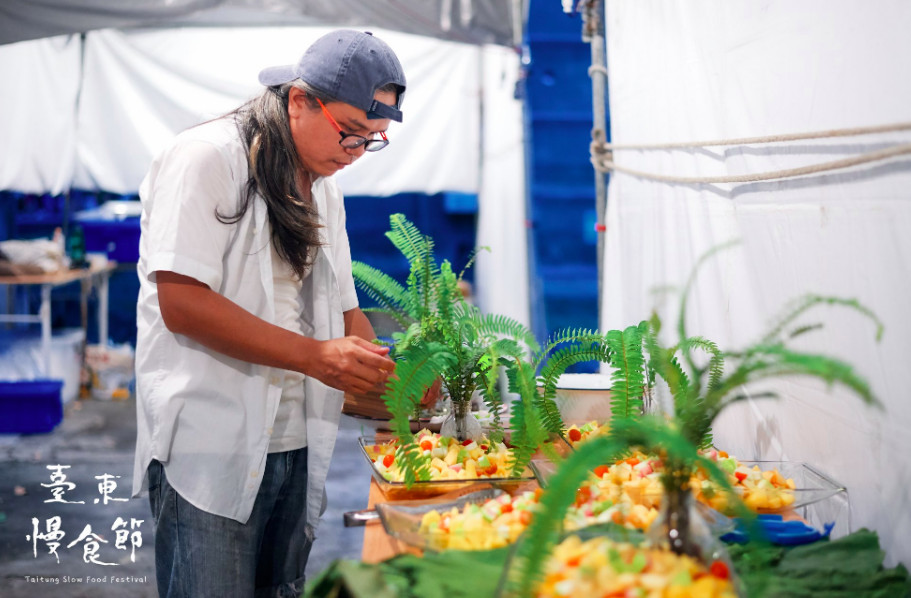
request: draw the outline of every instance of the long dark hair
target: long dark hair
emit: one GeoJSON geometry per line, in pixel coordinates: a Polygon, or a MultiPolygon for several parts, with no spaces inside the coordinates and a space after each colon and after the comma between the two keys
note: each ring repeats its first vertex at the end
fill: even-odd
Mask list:
{"type": "MultiPolygon", "coordinates": [[[[303,168],[291,134],[288,116],[288,101],[290,89],[295,86],[306,93],[306,102],[311,109],[319,109],[317,98],[325,103],[337,101],[314,89],[300,79],[282,85],[266,88],[261,95],[242,105],[227,116],[234,118],[247,150],[249,174],[241,204],[235,214],[228,216],[216,212],[217,219],[224,224],[234,224],[242,218],[257,192],[262,195],[266,203],[271,230],[271,240],[279,257],[288,263],[298,278],[302,278],[315,257],[317,248],[322,244],[319,232],[320,227],[317,208],[308,194],[304,194],[300,191],[311,186],[309,175],[303,168]]],[[[377,90],[401,93],[400,88],[394,84],[389,84],[377,90]]]]}
{"type": "Polygon", "coordinates": [[[316,93],[300,81],[266,88],[261,95],[240,106],[227,116],[235,120],[247,150],[249,173],[243,197],[236,213],[227,216],[216,212],[216,217],[221,223],[234,224],[244,216],[257,192],[261,194],[266,203],[271,232],[271,240],[279,257],[288,263],[298,278],[302,278],[315,257],[317,248],[322,244],[319,232],[320,226],[316,204],[301,191],[311,185],[308,173],[304,171],[291,134],[287,109],[289,92],[293,85],[304,90],[310,95],[316,93]]]}

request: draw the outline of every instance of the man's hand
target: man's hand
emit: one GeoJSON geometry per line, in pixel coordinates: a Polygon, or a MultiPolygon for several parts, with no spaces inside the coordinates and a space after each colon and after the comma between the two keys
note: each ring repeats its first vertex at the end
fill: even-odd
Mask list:
{"type": "Polygon", "coordinates": [[[356,336],[350,336],[324,341],[309,338],[262,320],[193,278],[167,271],[157,271],[156,276],[161,313],[167,327],[172,333],[184,335],[213,350],[244,361],[301,372],[337,389],[357,393],[365,392],[378,383],[383,383],[394,369],[394,362],[386,356],[389,350],[356,336]]]}
{"type": "Polygon", "coordinates": [[[341,338],[318,342],[315,353],[311,358],[307,373],[329,386],[355,394],[364,394],[378,386],[384,385],[388,377],[394,370],[395,363],[387,356],[390,348],[377,345],[356,336],[348,336],[341,338]]]}
{"type": "Polygon", "coordinates": [[[432,409],[440,398],[441,396],[442,378],[437,378],[434,382],[425,392],[421,400],[421,406],[426,409],[432,409]]]}

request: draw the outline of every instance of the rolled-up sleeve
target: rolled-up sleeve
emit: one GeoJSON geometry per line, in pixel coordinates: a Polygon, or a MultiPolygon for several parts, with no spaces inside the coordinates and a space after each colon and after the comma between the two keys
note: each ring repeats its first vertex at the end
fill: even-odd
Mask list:
{"type": "Polygon", "coordinates": [[[230,163],[214,144],[203,141],[189,140],[174,146],[160,157],[150,171],[145,191],[147,197],[143,200],[150,203],[148,229],[143,233],[149,236],[148,274],[152,282],[157,271],[170,271],[196,279],[217,291],[223,282],[223,258],[230,240],[233,227],[220,221],[216,215],[232,217],[238,209],[236,185],[230,163]]]}

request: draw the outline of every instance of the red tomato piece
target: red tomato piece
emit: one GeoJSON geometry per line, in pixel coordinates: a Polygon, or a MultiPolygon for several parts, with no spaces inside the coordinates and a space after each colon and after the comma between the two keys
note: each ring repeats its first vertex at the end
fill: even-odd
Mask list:
{"type": "Polygon", "coordinates": [[[716,560],[710,566],[710,573],[714,576],[721,579],[729,579],[730,575],[730,571],[726,563],[716,560]]]}
{"type": "Polygon", "coordinates": [[[389,467],[394,463],[394,456],[392,455],[385,455],[383,459],[383,465],[388,468],[389,467]]]}
{"type": "Polygon", "coordinates": [[[464,446],[467,446],[473,442],[473,440],[469,439],[463,440],[461,444],[464,446]]]}
{"type": "Polygon", "coordinates": [[[579,506],[584,504],[590,500],[592,495],[591,488],[588,486],[583,486],[577,490],[576,495],[575,504],[579,506]]]}
{"type": "Polygon", "coordinates": [[[598,478],[602,478],[603,476],[609,472],[609,467],[605,465],[600,465],[602,466],[599,466],[594,469],[594,473],[598,478]]]}
{"type": "Polygon", "coordinates": [[[582,434],[580,430],[573,428],[568,431],[569,440],[573,442],[577,442],[582,439],[582,434]]]}
{"type": "Polygon", "coordinates": [[[512,503],[506,503],[501,506],[501,513],[508,513],[513,511],[513,507],[512,503]]]}
{"type": "Polygon", "coordinates": [[[420,443],[420,448],[423,450],[430,450],[434,447],[433,446],[430,440],[425,440],[420,443]]]}
{"type": "Polygon", "coordinates": [[[738,482],[742,482],[748,477],[747,474],[737,471],[734,473],[736,480],[737,478],[738,482]]]}

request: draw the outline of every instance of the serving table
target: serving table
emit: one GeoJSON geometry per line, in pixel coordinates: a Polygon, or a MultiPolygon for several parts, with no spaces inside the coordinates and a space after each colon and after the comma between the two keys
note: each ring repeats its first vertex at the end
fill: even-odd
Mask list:
{"type": "Polygon", "coordinates": [[[51,291],[55,288],[75,282],[81,282],[80,303],[83,316],[86,312],[88,295],[93,287],[97,287],[98,297],[98,321],[99,343],[106,344],[108,336],[108,278],[117,265],[114,261],[93,265],[89,268],[68,270],[44,274],[28,274],[0,276],[0,284],[11,288],[17,286],[40,286],[41,303],[37,314],[16,314],[12,313],[0,314],[0,322],[38,323],[41,327],[42,350],[44,374],[49,376],[51,356],[51,291]]]}
{"type": "MultiPolygon", "coordinates": [[[[365,525],[362,552],[362,560],[367,563],[375,564],[400,554],[409,553],[417,555],[423,554],[421,550],[410,546],[400,541],[386,533],[382,523],[378,518],[370,521],[365,525]]],[[[371,477],[367,509],[373,509],[377,504],[390,502],[386,497],[375,480],[371,477]]]]}

